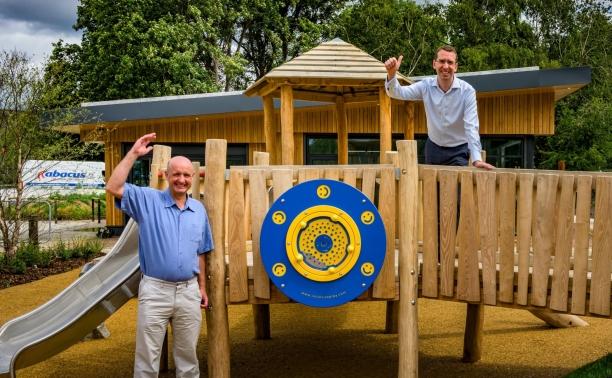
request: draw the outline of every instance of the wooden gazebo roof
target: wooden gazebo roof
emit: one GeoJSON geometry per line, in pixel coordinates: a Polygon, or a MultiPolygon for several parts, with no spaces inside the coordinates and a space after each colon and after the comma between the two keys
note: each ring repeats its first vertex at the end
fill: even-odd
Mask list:
{"type": "MultiPolygon", "coordinates": [[[[250,96],[267,96],[280,97],[280,85],[289,85],[293,88],[294,98],[313,101],[336,102],[337,96],[343,96],[345,102],[377,101],[379,97],[379,89],[384,86],[386,75],[385,64],[349,43],[337,38],[331,41],[325,42],[303,54],[273,69],[249,87],[243,94],[250,96]]],[[[398,73],[398,78],[402,84],[409,84],[411,80],[398,73]]]]}

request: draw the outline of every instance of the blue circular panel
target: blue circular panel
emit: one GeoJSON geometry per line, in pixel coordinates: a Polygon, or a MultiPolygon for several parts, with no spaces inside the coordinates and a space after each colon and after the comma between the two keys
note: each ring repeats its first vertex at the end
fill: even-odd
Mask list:
{"type": "Polygon", "coordinates": [[[274,284],[286,295],[297,302],[314,307],[328,307],[341,305],[357,297],[371,286],[382,267],[386,249],[386,238],[384,225],[374,204],[362,193],[354,188],[341,182],[330,180],[312,180],[293,187],[282,195],[270,208],[263,222],[260,240],[262,260],[266,271],[274,284]],[[308,209],[317,209],[324,205],[339,212],[339,218],[350,217],[358,229],[352,232],[346,229],[347,223],[333,216],[322,220],[317,218],[299,225],[302,231],[295,234],[299,245],[293,246],[287,237],[292,222],[296,219],[308,218],[308,209]],[[334,262],[357,258],[346,271],[341,271],[334,262]],[[281,223],[275,222],[272,215],[280,211],[285,215],[287,220],[281,223]],[[286,272],[281,275],[274,271],[275,266],[286,267],[286,272]],[[364,212],[369,212],[374,216],[372,221],[368,215],[366,222],[361,219],[364,212]],[[326,197],[320,194],[322,185],[327,185],[326,197]],[[313,271],[319,274],[319,279],[313,278],[313,271]],[[312,260],[319,255],[318,260],[312,260]]]}

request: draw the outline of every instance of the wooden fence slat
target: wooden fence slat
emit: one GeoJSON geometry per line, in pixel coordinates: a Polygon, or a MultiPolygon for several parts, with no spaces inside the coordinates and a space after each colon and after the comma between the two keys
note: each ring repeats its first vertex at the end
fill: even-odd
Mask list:
{"type": "Polygon", "coordinates": [[[556,231],[555,254],[552,282],[550,304],[550,309],[561,311],[567,311],[569,283],[569,275],[571,251],[573,238],[574,198],[574,176],[564,176],[560,178],[561,191],[558,203],[558,213],[556,221],[556,231]]]}
{"type": "Polygon", "coordinates": [[[353,168],[345,168],[343,171],[343,181],[344,183],[353,187],[356,187],[357,174],[357,170],[353,168]]]}
{"type": "Polygon", "coordinates": [[[292,171],[288,169],[272,169],[273,183],[272,189],[273,193],[273,200],[276,201],[284,193],[292,187],[292,171]]]}
{"type": "Polygon", "coordinates": [[[238,170],[230,170],[229,191],[229,197],[231,199],[228,203],[228,224],[227,222],[228,236],[229,280],[229,298],[230,302],[239,302],[248,300],[248,278],[246,248],[246,232],[244,220],[245,209],[244,206],[244,180],[242,171],[238,170]]]}
{"type": "Polygon", "coordinates": [[[531,304],[535,306],[546,306],[550,263],[554,240],[554,222],[550,221],[554,219],[557,193],[557,187],[559,176],[551,174],[541,174],[536,177],[537,187],[535,210],[535,224],[533,236],[534,261],[533,266],[531,304]]]}
{"type": "Polygon", "coordinates": [[[521,305],[528,305],[529,273],[529,262],[531,241],[532,221],[533,187],[534,173],[519,173],[519,199],[517,208],[518,216],[517,228],[518,250],[518,276],[517,303],[521,305]]]}
{"type": "Polygon", "coordinates": [[[478,210],[478,215],[480,235],[480,242],[482,269],[483,291],[483,300],[486,305],[495,305],[497,300],[496,263],[496,258],[498,238],[495,192],[496,194],[496,173],[491,171],[477,171],[475,174],[477,186],[478,210]]]}
{"type": "Polygon", "coordinates": [[[391,167],[387,168],[383,168],[381,172],[378,209],[384,224],[386,233],[386,247],[385,258],[379,274],[374,283],[373,287],[372,296],[376,298],[394,299],[396,295],[395,274],[395,218],[396,198],[395,191],[396,187],[395,172],[394,168],[391,167]]]}
{"type": "Polygon", "coordinates": [[[512,303],[514,299],[514,254],[515,232],[516,189],[516,173],[498,173],[499,181],[499,231],[500,235],[499,239],[500,249],[499,298],[501,302],[512,303]]]}
{"type": "Polygon", "coordinates": [[[438,194],[436,175],[436,170],[432,169],[424,169],[421,173],[423,190],[423,208],[428,210],[423,213],[423,260],[422,283],[422,295],[426,297],[438,297],[438,202],[437,198],[438,194]]]}
{"type": "Polygon", "coordinates": [[[596,181],[595,211],[592,241],[592,274],[590,290],[589,311],[594,314],[610,316],[610,298],[611,280],[610,276],[611,272],[612,246],[612,220],[610,215],[612,211],[612,177],[598,177],[596,181]]]}
{"type": "Polygon", "coordinates": [[[266,189],[266,183],[264,171],[259,169],[249,170],[249,177],[251,200],[251,219],[252,241],[253,269],[254,291],[257,298],[270,299],[270,283],[262,261],[261,254],[260,237],[262,224],[268,209],[268,193],[266,189]]]}
{"type": "MultiPolygon", "coordinates": [[[[364,168],[361,183],[361,190],[364,195],[371,201],[375,203],[376,176],[376,169],[372,168],[364,168]]],[[[357,298],[361,300],[370,298],[370,290],[367,290],[357,298]]]]}
{"type": "Polygon", "coordinates": [[[440,255],[440,268],[441,284],[440,291],[441,295],[452,297],[454,294],[454,266],[456,251],[455,245],[456,243],[457,207],[457,183],[458,171],[450,170],[439,170],[438,174],[440,186],[440,195],[439,199],[440,207],[440,255]]]}
{"type": "Polygon", "coordinates": [[[375,196],[376,174],[376,169],[366,168],[363,172],[362,185],[361,190],[364,195],[370,199],[370,201],[375,202],[375,196]]]}
{"type": "Polygon", "coordinates": [[[584,314],[586,309],[587,276],[590,226],[590,218],[592,191],[591,187],[592,183],[592,176],[578,176],[576,179],[576,216],[574,234],[575,232],[575,238],[573,268],[571,312],[575,314],[584,314]]]}
{"type": "Polygon", "coordinates": [[[461,179],[461,194],[460,215],[458,237],[459,252],[458,257],[457,299],[464,300],[471,302],[481,302],[480,289],[478,259],[478,241],[474,232],[477,223],[476,214],[476,207],[473,189],[473,180],[471,171],[462,171],[460,175],[461,179]]]}
{"type": "Polygon", "coordinates": [[[300,168],[298,172],[298,182],[301,183],[312,180],[319,179],[320,177],[320,173],[319,169],[315,168],[300,168]]]}
{"type": "Polygon", "coordinates": [[[324,170],[324,178],[327,179],[334,180],[338,181],[340,176],[340,170],[337,168],[327,168],[325,169],[324,170]]]}

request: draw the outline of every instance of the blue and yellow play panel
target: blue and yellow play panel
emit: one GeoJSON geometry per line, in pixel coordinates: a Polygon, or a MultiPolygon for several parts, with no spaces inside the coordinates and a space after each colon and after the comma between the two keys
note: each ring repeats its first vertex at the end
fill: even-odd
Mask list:
{"type": "Polygon", "coordinates": [[[273,283],[286,295],[297,302],[316,307],[330,307],[340,305],[357,297],[370,287],[382,267],[386,248],[386,238],[384,224],[374,204],[360,191],[342,182],[331,180],[313,180],[298,185],[285,192],[270,208],[263,222],[260,241],[262,259],[266,270],[273,283]]]}

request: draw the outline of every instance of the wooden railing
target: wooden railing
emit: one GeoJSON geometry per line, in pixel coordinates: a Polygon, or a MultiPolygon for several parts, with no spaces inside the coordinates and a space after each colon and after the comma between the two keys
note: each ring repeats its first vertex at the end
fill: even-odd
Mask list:
{"type": "MultiPolygon", "coordinates": [[[[229,342],[226,304],[254,304],[254,319],[265,319],[261,306],[289,301],[269,280],[262,263],[259,239],[263,220],[270,205],[286,190],[305,181],[320,178],[339,180],[359,189],[376,204],[386,227],[387,247],[384,265],[373,286],[357,299],[399,301],[399,376],[416,376],[418,361],[418,343],[416,310],[417,296],[480,304],[550,310],[562,313],[610,317],[612,250],[612,173],[600,173],[499,169],[487,171],[470,168],[417,165],[415,141],[398,141],[398,153],[386,153],[387,164],[356,166],[268,166],[267,153],[255,153],[255,166],[225,168],[225,140],[208,140],[206,150],[207,168],[194,166],[199,174],[192,187],[195,199],[201,194],[209,215],[214,237],[215,249],[208,258],[209,296],[213,307],[207,314],[209,345],[209,376],[229,376],[229,342]]],[[[162,172],[170,155],[169,150],[155,146],[151,182],[157,188],[166,187],[162,172]]]]}
{"type": "Polygon", "coordinates": [[[419,166],[419,175],[422,185],[423,201],[422,296],[443,299],[455,299],[474,303],[533,308],[543,308],[575,314],[610,317],[611,294],[610,289],[612,257],[612,173],[543,171],[514,169],[501,169],[490,171],[434,166],[419,166]]]}

